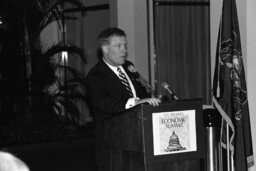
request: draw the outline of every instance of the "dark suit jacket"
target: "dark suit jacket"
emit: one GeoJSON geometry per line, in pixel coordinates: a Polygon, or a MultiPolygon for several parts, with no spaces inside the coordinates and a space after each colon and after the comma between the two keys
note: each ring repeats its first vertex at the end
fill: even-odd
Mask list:
{"type": "MultiPolygon", "coordinates": [[[[100,60],[90,71],[87,76],[86,80],[86,84],[89,100],[89,104],[94,120],[96,126],[95,129],[95,144],[96,160],[99,166],[98,170],[104,170],[104,171],[108,170],[108,164],[109,157],[106,149],[104,143],[104,120],[117,115],[121,114],[125,110],[125,106],[130,96],[125,87],[121,82],[117,75],[108,67],[104,61],[100,60]]],[[[128,65],[134,65],[130,62],[126,61],[123,67],[131,80],[134,86],[137,96],[142,99],[143,98],[152,97],[145,89],[136,79],[136,75],[127,70],[128,65]]]]}
{"type": "MultiPolygon", "coordinates": [[[[86,82],[89,98],[91,108],[94,115],[96,119],[102,119],[110,117],[124,111],[125,109],[125,105],[130,97],[125,87],[121,82],[117,75],[106,65],[104,61],[100,60],[90,71],[87,76],[86,82]]],[[[126,61],[123,67],[131,80],[134,86],[137,96],[140,98],[152,97],[145,89],[136,79],[136,75],[128,70],[127,69],[128,65],[133,65],[130,61],[126,61]]]]}

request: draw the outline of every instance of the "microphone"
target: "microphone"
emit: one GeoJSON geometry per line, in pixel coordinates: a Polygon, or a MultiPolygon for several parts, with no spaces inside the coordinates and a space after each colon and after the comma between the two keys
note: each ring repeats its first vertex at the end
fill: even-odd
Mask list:
{"type": "Polygon", "coordinates": [[[137,79],[137,81],[139,77],[142,77],[140,75],[133,65],[130,65],[126,68],[137,77],[138,77],[137,79]]]}
{"type": "Polygon", "coordinates": [[[165,82],[162,83],[163,88],[167,90],[170,94],[171,96],[174,100],[178,100],[178,97],[174,94],[176,93],[174,93],[169,89],[169,85],[165,82]]]}
{"type": "Polygon", "coordinates": [[[147,82],[148,81],[144,79],[137,71],[133,65],[130,65],[126,68],[137,77],[136,79],[144,88],[145,86],[146,91],[152,95],[154,98],[155,96],[155,91],[153,87],[147,82]]]}

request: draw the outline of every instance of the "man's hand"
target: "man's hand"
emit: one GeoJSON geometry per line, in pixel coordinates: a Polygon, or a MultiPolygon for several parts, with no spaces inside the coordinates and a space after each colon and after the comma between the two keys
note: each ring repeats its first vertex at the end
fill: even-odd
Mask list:
{"type": "Polygon", "coordinates": [[[146,99],[142,99],[136,100],[136,105],[144,103],[148,103],[153,106],[157,106],[161,103],[160,99],[156,98],[144,98],[146,99]]]}

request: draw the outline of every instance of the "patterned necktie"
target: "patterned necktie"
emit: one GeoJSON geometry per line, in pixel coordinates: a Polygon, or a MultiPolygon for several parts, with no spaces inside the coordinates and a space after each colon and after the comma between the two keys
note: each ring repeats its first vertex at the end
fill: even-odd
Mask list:
{"type": "Polygon", "coordinates": [[[125,75],[118,66],[117,70],[119,75],[119,77],[122,83],[125,87],[131,97],[133,97],[133,94],[129,83],[126,76],[125,75]]]}

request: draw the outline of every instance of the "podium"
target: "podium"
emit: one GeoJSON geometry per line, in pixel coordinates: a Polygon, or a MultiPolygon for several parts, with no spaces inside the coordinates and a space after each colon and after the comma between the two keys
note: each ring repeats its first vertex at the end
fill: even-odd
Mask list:
{"type": "Polygon", "coordinates": [[[200,99],[190,99],[188,100],[179,100],[166,104],[162,104],[157,107],[155,107],[145,104],[138,106],[127,111],[120,115],[107,120],[104,122],[105,132],[105,142],[109,157],[110,171],[171,171],[206,171],[206,144],[205,142],[206,130],[203,125],[202,107],[202,103],[200,99]]]}

